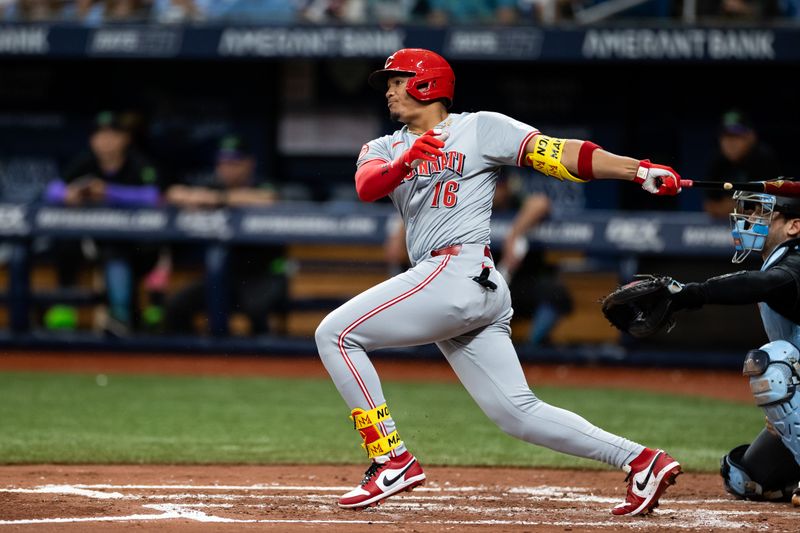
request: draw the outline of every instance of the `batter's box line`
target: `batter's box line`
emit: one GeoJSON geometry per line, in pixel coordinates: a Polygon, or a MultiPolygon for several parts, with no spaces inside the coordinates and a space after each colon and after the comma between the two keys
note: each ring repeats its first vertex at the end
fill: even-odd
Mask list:
{"type": "MultiPolygon", "coordinates": [[[[381,520],[301,519],[239,519],[214,516],[197,509],[210,505],[201,503],[191,504],[145,504],[143,508],[161,511],[161,514],[138,514],[119,517],[107,517],[61,518],[0,521],[0,524],[35,524],[81,522],[138,521],[173,519],[187,519],[201,522],[311,524],[351,524],[376,523],[395,524],[394,520],[381,520]]],[[[545,520],[434,520],[414,521],[412,516],[404,516],[403,523],[458,526],[477,525],[510,525],[533,526],[540,525],[582,527],[640,529],[663,523],[663,519],[655,523],[651,521],[624,521],[608,519],[604,521],[591,520],[577,521],[567,519],[545,520]]],[[[761,515],[762,511],[726,511],[700,508],[692,510],[673,510],[660,512],[656,519],[675,517],[683,519],[677,523],[670,519],[669,526],[690,529],[705,528],[733,528],[768,529],[759,525],[724,520],[721,516],[761,515]]],[[[117,492],[108,493],[92,490],[82,487],[97,487],[97,485],[50,485],[32,489],[0,489],[9,492],[31,492],[73,495],[92,498],[124,498],[128,496],[117,492]]],[[[572,503],[585,502],[587,495],[581,495],[577,498],[564,497],[568,492],[550,486],[547,490],[555,490],[558,495],[549,497],[572,503]]],[[[495,513],[497,509],[490,507],[474,510],[481,513],[495,513]]],[[[387,507],[402,508],[403,502],[387,502],[387,507]]],[[[513,512],[527,512],[527,507],[508,508],[513,512]]],[[[435,503],[424,506],[428,510],[439,510],[435,503]]],[[[457,508],[457,506],[439,504],[442,510],[457,508]]],[[[160,486],[154,485],[140,485],[142,489],[160,486]]],[[[275,490],[281,486],[270,485],[270,489],[275,490]]],[[[103,487],[121,488],[118,484],[103,487]]],[[[231,486],[240,491],[243,486],[231,486]]],[[[175,488],[176,484],[161,487],[175,488]]],[[[410,510],[419,510],[420,506],[415,506],[410,510]]],[[[293,499],[304,499],[299,494],[293,499]]],[[[208,487],[194,485],[189,487],[208,487]]],[[[214,489],[222,487],[215,484],[214,489]]]]}
{"type": "MultiPolygon", "coordinates": [[[[132,490],[222,490],[245,491],[267,491],[271,490],[282,491],[314,491],[325,492],[329,491],[338,492],[351,490],[353,486],[305,486],[268,484],[234,485],[143,485],[127,484],[123,485],[105,484],[74,484],[69,486],[85,489],[132,490]]],[[[471,492],[489,490],[487,486],[439,486],[419,487],[413,490],[421,492],[471,492]]]]}
{"type": "MultiPolygon", "coordinates": [[[[330,487],[256,484],[252,485],[124,485],[105,484],[51,484],[30,488],[0,488],[0,492],[35,493],[46,493],[82,496],[97,499],[141,499],[151,497],[155,500],[159,495],[146,495],[124,494],[117,490],[196,490],[252,492],[292,492],[296,491],[311,492],[339,492],[348,490],[352,487],[330,487]],[[103,490],[114,490],[114,492],[103,492],[103,490]]],[[[594,496],[588,489],[575,487],[542,486],[530,487],[518,486],[502,491],[509,494],[526,495],[529,501],[544,501],[553,500],[567,502],[578,502],[605,504],[618,501],[618,497],[594,496]]],[[[419,494],[426,492],[450,492],[461,493],[485,490],[484,487],[463,486],[443,488],[416,488],[414,493],[403,497],[407,500],[446,499],[456,499],[458,496],[419,494]]],[[[723,499],[661,499],[662,503],[683,505],[724,504],[742,504],[739,500],[723,499]]],[[[251,498],[255,496],[230,494],[232,495],[207,495],[208,499],[221,498],[251,498]]],[[[304,497],[324,498],[329,496],[323,494],[309,494],[304,497]]],[[[265,495],[260,497],[280,498],[279,495],[265,495]]],[[[165,498],[176,498],[176,495],[160,495],[165,498]]],[[[194,493],[191,497],[200,498],[202,494],[194,493]]],[[[466,496],[468,500],[476,497],[466,496]]]]}

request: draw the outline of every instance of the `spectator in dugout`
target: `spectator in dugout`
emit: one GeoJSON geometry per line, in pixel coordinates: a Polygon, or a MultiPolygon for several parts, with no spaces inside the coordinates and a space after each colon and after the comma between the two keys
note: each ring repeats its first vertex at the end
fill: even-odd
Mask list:
{"type": "MultiPolygon", "coordinates": [[[[781,172],[779,162],[772,148],[760,140],[752,121],[744,112],[735,109],[726,112],[722,115],[719,128],[718,147],[706,174],[706,179],[714,181],[727,181],[737,183],[779,178],[781,172]]],[[[712,217],[727,220],[734,207],[733,201],[729,193],[725,191],[707,190],[703,209],[712,217]]]]}
{"type": "MultiPolygon", "coordinates": [[[[138,114],[103,111],[96,116],[93,130],[89,138],[89,150],[67,165],[62,174],[63,178],[49,182],[44,193],[44,203],[80,208],[90,206],[135,207],[154,207],[159,205],[162,177],[154,164],[133,146],[134,133],[140,122],[138,114]]],[[[103,265],[106,292],[108,300],[108,314],[102,328],[110,334],[122,336],[138,325],[136,280],[147,272],[156,262],[160,250],[154,246],[138,243],[118,243],[106,241],[101,243],[82,246],[75,241],[62,241],[55,244],[53,251],[57,259],[60,286],[75,285],[81,257],[87,250],[98,255],[103,265]]],[[[49,322],[47,313],[44,322],[49,322]]]]}
{"type": "MultiPolygon", "coordinates": [[[[181,209],[201,209],[259,207],[270,206],[279,200],[276,191],[271,184],[258,178],[256,172],[257,160],[249,145],[240,135],[232,134],[223,137],[219,143],[213,175],[208,179],[199,178],[184,184],[174,185],[168,189],[166,196],[168,203],[181,209]]],[[[233,311],[242,313],[247,317],[252,334],[261,335],[269,333],[268,313],[284,311],[287,298],[286,253],[284,245],[262,245],[253,246],[243,245],[232,247],[229,258],[230,269],[227,299],[233,311]]],[[[191,333],[195,331],[195,314],[206,307],[206,298],[209,294],[206,279],[200,279],[180,289],[167,300],[165,310],[165,328],[168,333],[191,333]]]]}
{"type": "Polygon", "coordinates": [[[509,285],[515,316],[530,317],[531,323],[527,338],[520,348],[530,353],[538,347],[552,345],[551,334],[559,322],[573,311],[573,300],[569,290],[560,278],[557,266],[548,261],[544,249],[529,247],[527,235],[551,214],[552,206],[547,195],[541,192],[528,193],[514,188],[507,177],[501,175],[497,182],[492,210],[496,215],[513,213],[513,220],[500,250],[493,254],[498,268],[509,285]]]}

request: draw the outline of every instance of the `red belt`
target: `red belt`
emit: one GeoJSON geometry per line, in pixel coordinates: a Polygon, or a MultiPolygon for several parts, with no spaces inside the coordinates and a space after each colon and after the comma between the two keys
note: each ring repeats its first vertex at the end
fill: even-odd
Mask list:
{"type": "MultiPolygon", "coordinates": [[[[462,244],[456,244],[450,246],[431,251],[431,256],[451,255],[458,256],[462,249],[462,244]]],[[[484,246],[484,257],[492,258],[491,252],[489,246],[484,246]]]]}

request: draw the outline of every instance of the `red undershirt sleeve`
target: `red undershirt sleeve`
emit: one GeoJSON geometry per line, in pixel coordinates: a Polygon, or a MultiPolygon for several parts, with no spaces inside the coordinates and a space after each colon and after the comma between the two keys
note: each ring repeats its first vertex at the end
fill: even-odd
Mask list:
{"type": "Polygon", "coordinates": [[[380,159],[373,159],[363,163],[357,170],[355,176],[356,189],[359,199],[366,202],[371,202],[381,198],[392,192],[402,181],[408,174],[408,169],[402,164],[396,161],[389,163],[380,159]]]}

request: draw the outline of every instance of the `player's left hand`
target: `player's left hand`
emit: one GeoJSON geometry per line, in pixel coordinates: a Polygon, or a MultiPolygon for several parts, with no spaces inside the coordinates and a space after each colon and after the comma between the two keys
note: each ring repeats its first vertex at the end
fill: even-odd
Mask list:
{"type": "Polygon", "coordinates": [[[648,160],[641,160],[633,182],[641,184],[642,188],[651,194],[660,195],[676,195],[681,192],[680,177],[678,173],[669,166],[653,164],[648,160]]]}

